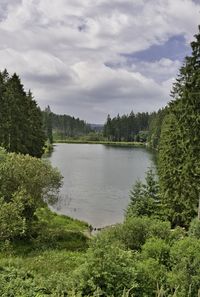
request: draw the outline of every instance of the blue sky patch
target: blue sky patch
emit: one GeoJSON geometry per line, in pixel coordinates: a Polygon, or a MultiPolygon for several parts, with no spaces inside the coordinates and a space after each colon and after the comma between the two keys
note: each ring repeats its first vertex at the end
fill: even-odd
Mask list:
{"type": "Polygon", "coordinates": [[[191,50],[189,45],[187,45],[185,39],[183,35],[177,35],[172,37],[162,45],[153,45],[149,48],[145,50],[141,51],[131,54],[120,54],[125,57],[129,60],[130,63],[136,61],[141,61],[152,62],[157,61],[163,58],[167,58],[171,60],[177,60],[182,61],[186,55],[190,54],[191,50]]]}

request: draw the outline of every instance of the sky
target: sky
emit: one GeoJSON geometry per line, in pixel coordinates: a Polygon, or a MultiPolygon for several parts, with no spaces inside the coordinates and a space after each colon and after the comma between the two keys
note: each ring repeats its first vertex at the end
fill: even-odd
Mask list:
{"type": "Polygon", "coordinates": [[[166,105],[170,98],[170,90],[185,56],[190,54],[190,43],[193,39],[193,35],[197,33],[200,22],[200,0],[53,0],[0,0],[0,70],[7,68],[9,73],[17,73],[21,78],[26,90],[31,89],[38,104],[43,110],[49,104],[52,111],[59,114],[68,114],[83,119],[89,123],[104,123],[108,114],[112,116],[131,112],[154,111],[166,105]]]}

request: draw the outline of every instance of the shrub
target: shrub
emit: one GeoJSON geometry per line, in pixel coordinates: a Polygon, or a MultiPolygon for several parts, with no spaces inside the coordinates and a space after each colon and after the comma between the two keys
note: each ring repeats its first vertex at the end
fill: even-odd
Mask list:
{"type": "Polygon", "coordinates": [[[76,293],[81,292],[82,296],[93,296],[94,293],[98,291],[101,294],[95,296],[103,296],[107,297],[110,296],[117,297],[123,294],[124,289],[129,289],[136,285],[135,280],[135,272],[133,256],[130,251],[124,251],[120,246],[116,245],[110,245],[99,238],[94,242],[93,246],[88,249],[86,256],[85,263],[78,268],[72,275],[71,285],[76,293]]]}
{"type": "Polygon", "coordinates": [[[159,263],[159,261],[153,258],[148,258],[138,262],[136,266],[136,271],[137,275],[136,280],[138,285],[136,289],[135,287],[134,294],[134,296],[145,297],[163,296],[167,296],[169,295],[164,295],[164,291],[162,295],[158,295],[155,293],[159,290],[165,291],[165,287],[167,272],[167,270],[165,266],[159,263]]]}
{"type": "Polygon", "coordinates": [[[0,236],[0,240],[9,239],[18,236],[31,234],[32,224],[36,219],[35,213],[38,208],[45,204],[46,201],[51,202],[58,198],[58,193],[61,183],[61,176],[59,172],[52,168],[50,164],[42,160],[25,155],[10,153],[7,154],[4,150],[0,150],[0,209],[0,223],[1,229],[0,236]],[[8,218],[10,213],[10,219],[8,218]]]}
{"type": "Polygon", "coordinates": [[[170,265],[170,247],[164,240],[157,238],[151,238],[146,241],[147,242],[143,245],[142,250],[141,257],[145,259],[153,258],[154,259],[158,261],[158,263],[168,266],[170,265]]]}
{"type": "Polygon", "coordinates": [[[193,238],[184,238],[173,245],[170,255],[171,259],[172,271],[168,275],[168,283],[170,288],[172,292],[176,291],[177,295],[176,296],[184,297],[185,296],[198,296],[198,292],[200,288],[200,240],[193,238]]]}
{"type": "Polygon", "coordinates": [[[194,237],[198,239],[200,239],[200,220],[196,219],[194,219],[191,223],[189,229],[189,236],[194,237]]]}
{"type": "Polygon", "coordinates": [[[146,217],[128,217],[125,221],[123,225],[120,225],[111,231],[114,235],[115,240],[119,240],[122,243],[128,248],[134,250],[140,250],[142,246],[146,241],[149,238],[154,237],[168,240],[166,239],[169,237],[170,233],[170,224],[169,222],[159,221],[159,220],[146,217]]]}

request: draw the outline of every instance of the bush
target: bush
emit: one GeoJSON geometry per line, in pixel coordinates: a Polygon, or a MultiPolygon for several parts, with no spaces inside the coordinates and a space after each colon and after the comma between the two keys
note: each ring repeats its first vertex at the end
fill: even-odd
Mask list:
{"type": "Polygon", "coordinates": [[[142,250],[141,257],[145,259],[153,258],[154,259],[158,261],[158,263],[168,266],[170,265],[170,247],[164,240],[157,238],[151,238],[146,241],[147,242],[143,245],[142,250]]]}
{"type": "Polygon", "coordinates": [[[124,224],[120,225],[115,228],[113,228],[110,232],[112,235],[113,233],[112,238],[119,241],[123,244],[124,244],[126,248],[134,250],[140,250],[148,238],[154,237],[163,239],[167,240],[170,235],[170,224],[169,222],[159,221],[159,220],[146,217],[129,217],[125,220],[124,224]]]}
{"type": "Polygon", "coordinates": [[[138,259],[136,267],[137,279],[138,286],[136,290],[136,296],[142,296],[146,297],[155,296],[167,296],[163,294],[166,292],[167,287],[166,285],[167,273],[170,266],[170,247],[164,240],[157,238],[151,238],[146,241],[147,242],[143,245],[142,250],[140,255],[138,255],[138,259]],[[162,292],[163,295],[156,295],[156,292],[162,292]]]}
{"type": "Polygon", "coordinates": [[[1,282],[0,291],[0,295],[5,297],[26,296],[34,297],[37,296],[45,296],[43,295],[39,295],[39,292],[44,293],[44,288],[42,291],[42,288],[38,288],[35,284],[34,280],[34,276],[28,272],[27,272],[22,269],[21,270],[13,268],[6,268],[0,267],[0,284],[1,282]]]}
{"type": "Polygon", "coordinates": [[[18,236],[21,235],[21,236],[26,233],[27,225],[26,219],[23,216],[23,209],[24,211],[23,200],[24,192],[18,192],[20,193],[15,193],[12,197],[12,202],[10,202],[6,203],[2,197],[0,200],[0,239],[3,240],[8,240],[13,239],[18,236]]]}
{"type": "Polygon", "coordinates": [[[173,245],[170,255],[171,259],[172,271],[168,275],[168,283],[172,293],[173,292],[176,291],[178,297],[193,296],[198,296],[199,291],[200,287],[200,240],[193,238],[184,238],[173,245]]]}
{"type": "Polygon", "coordinates": [[[35,213],[38,208],[45,204],[45,202],[54,202],[58,197],[58,193],[61,183],[61,176],[59,172],[52,168],[50,164],[42,160],[25,155],[10,153],[7,154],[4,150],[0,150],[0,209],[0,223],[1,229],[0,236],[0,240],[9,239],[19,236],[31,235],[32,224],[36,219],[35,213]]]}
{"type": "Polygon", "coordinates": [[[200,220],[196,219],[194,219],[191,223],[189,229],[189,236],[194,237],[198,239],[200,239],[200,220]]]}
{"type": "Polygon", "coordinates": [[[153,258],[148,258],[138,262],[136,266],[136,271],[137,275],[136,280],[138,285],[137,287],[134,291],[135,296],[142,297],[167,296],[169,295],[164,295],[165,289],[166,278],[167,274],[167,270],[165,266],[159,263],[159,261],[153,258]],[[162,296],[155,293],[159,291],[163,292],[162,296]]]}
{"type": "Polygon", "coordinates": [[[134,262],[132,253],[129,251],[125,251],[119,246],[115,244],[110,245],[100,238],[99,238],[94,242],[93,246],[88,249],[86,256],[85,263],[76,270],[72,276],[71,285],[74,289],[75,293],[81,292],[81,296],[93,296],[94,293],[98,291],[100,295],[95,296],[103,296],[107,297],[110,296],[117,297],[123,294],[124,289],[130,289],[136,285],[135,280],[136,275],[135,274],[134,262]]]}

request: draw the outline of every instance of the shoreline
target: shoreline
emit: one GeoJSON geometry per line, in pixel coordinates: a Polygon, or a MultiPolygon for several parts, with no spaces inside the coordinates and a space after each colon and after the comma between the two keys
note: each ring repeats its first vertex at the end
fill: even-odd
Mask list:
{"type": "Polygon", "coordinates": [[[64,143],[69,144],[98,144],[112,146],[118,146],[135,147],[147,147],[147,145],[146,143],[136,142],[121,142],[103,141],[90,141],[72,140],[57,140],[52,143],[54,144],[64,143]]]}

